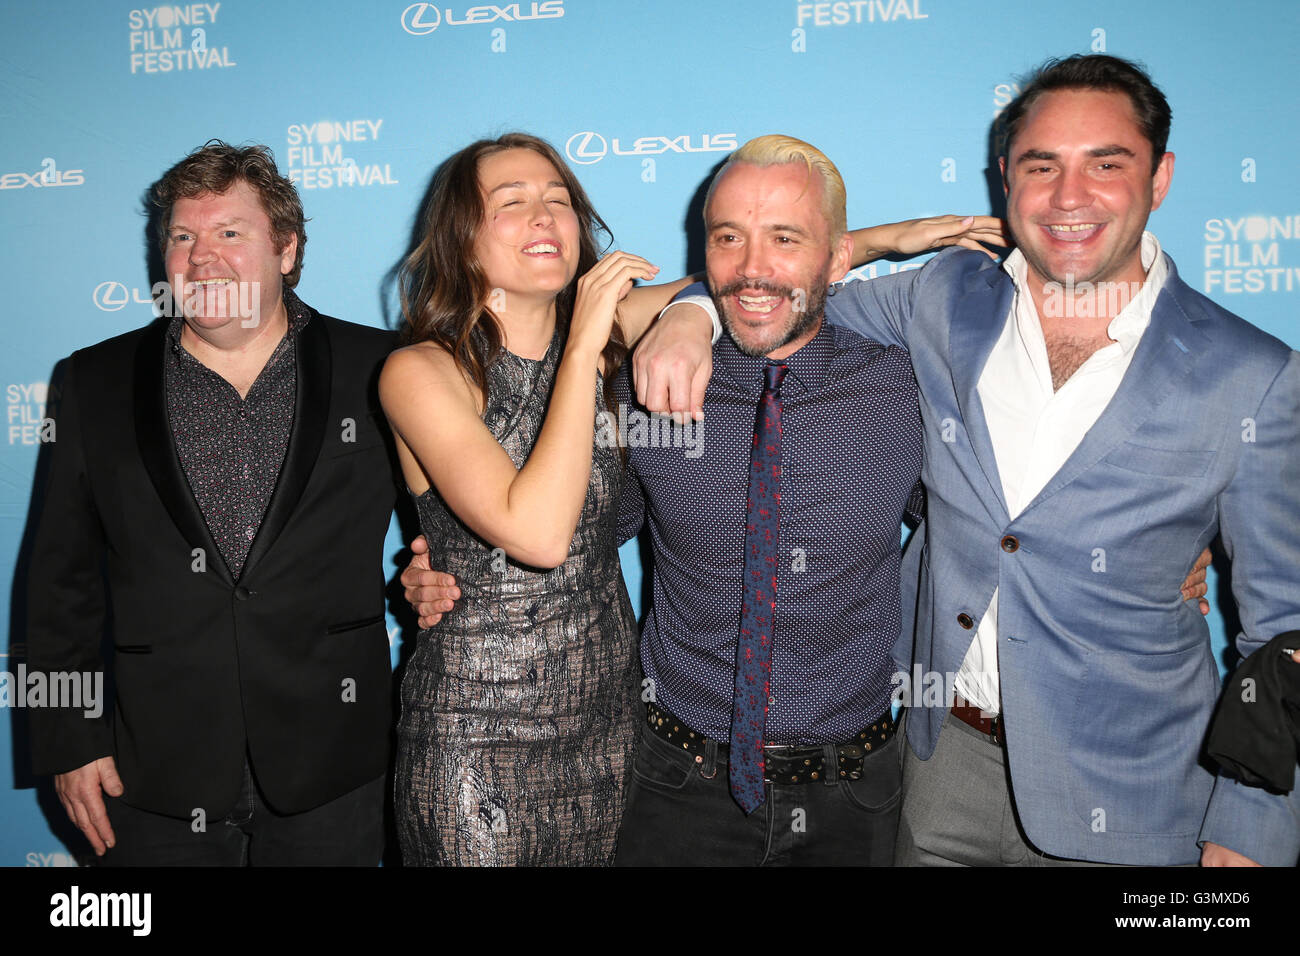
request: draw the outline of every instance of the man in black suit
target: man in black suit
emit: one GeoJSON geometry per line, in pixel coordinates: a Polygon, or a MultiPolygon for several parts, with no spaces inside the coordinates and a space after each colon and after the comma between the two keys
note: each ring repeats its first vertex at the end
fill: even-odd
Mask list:
{"type": "Polygon", "coordinates": [[[389,439],[373,386],[392,343],[391,333],[322,316],[295,296],[306,239],[301,201],[265,147],[236,148],[214,141],[177,163],[153,188],[170,291],[159,303],[174,316],[76,352],[67,361],[48,476],[30,564],[29,672],[113,672],[117,705],[98,719],[70,706],[31,710],[35,770],[55,774],[55,789],[72,819],[108,864],[378,864],[383,845],[382,811],[390,724],[390,659],[384,616],[383,542],[395,498],[389,439]],[[100,653],[106,631],[114,646],[110,662],[100,653]]]}

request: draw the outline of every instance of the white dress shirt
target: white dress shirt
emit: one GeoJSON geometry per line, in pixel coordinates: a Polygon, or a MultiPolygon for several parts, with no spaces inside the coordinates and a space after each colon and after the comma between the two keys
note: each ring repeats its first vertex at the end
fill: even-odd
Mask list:
{"type": "MultiPolygon", "coordinates": [[[[1067,461],[1114,396],[1131,361],[1169,271],[1157,239],[1147,231],[1142,236],[1140,255],[1147,279],[1106,328],[1112,342],[1094,352],[1058,390],[1054,390],[1045,339],[1034,301],[1025,285],[1028,265],[1020,249],[1014,250],[1003,265],[1015,283],[1015,295],[1003,329],[980,376],[977,391],[984,412],[1010,518],[1016,518],[1067,461]]],[[[1000,688],[997,666],[998,594],[996,588],[955,681],[957,692],[990,716],[1000,712],[1000,688]]],[[[1062,295],[1056,300],[1068,304],[1073,297],[1062,295]]],[[[1096,297],[1104,305],[1104,291],[1096,297]]]]}

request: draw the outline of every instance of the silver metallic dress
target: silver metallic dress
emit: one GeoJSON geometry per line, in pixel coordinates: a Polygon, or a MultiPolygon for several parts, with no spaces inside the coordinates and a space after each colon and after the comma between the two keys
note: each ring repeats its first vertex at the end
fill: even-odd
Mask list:
{"type": "MultiPolygon", "coordinates": [[[[545,572],[518,565],[468,531],[432,489],[414,498],[434,566],[455,575],[463,597],[435,628],[420,632],[402,682],[395,792],[398,831],[405,865],[603,865],[612,862],[631,762],[636,700],[636,623],[622,577],[615,541],[622,468],[617,448],[602,448],[593,438],[593,466],[581,517],[565,563],[545,572]]],[[[505,352],[489,367],[489,399],[483,420],[519,468],[526,461],[541,428],[561,348],[558,335],[543,360],[530,360],[505,352]]]]}

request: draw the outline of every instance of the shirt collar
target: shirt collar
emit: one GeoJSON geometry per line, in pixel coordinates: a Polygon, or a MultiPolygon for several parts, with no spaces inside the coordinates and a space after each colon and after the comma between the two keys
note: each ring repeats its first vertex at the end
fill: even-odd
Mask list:
{"type": "Polygon", "coordinates": [[[835,351],[833,328],[823,320],[820,329],[811,340],[795,352],[781,360],[750,356],[740,351],[728,334],[723,334],[715,344],[713,353],[715,370],[723,372],[740,390],[758,395],[762,392],[764,382],[763,367],[769,364],[785,364],[788,369],[781,391],[790,394],[815,391],[822,386],[835,351]]]}
{"type": "MultiPolygon", "coordinates": [[[[1143,231],[1140,248],[1140,259],[1146,275],[1140,289],[1106,327],[1109,337],[1119,345],[1125,354],[1134,349],[1150,321],[1152,311],[1168,276],[1168,265],[1157,238],[1150,231],[1143,231]]],[[[1021,249],[1015,248],[1004,262],[1003,267],[1015,284],[1018,299],[1026,303],[1031,310],[1034,303],[1025,286],[1028,264],[1021,249]]]]}

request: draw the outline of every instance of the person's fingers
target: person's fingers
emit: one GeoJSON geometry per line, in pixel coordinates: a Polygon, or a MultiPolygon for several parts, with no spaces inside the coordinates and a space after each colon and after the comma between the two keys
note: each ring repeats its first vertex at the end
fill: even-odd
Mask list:
{"type": "Polygon", "coordinates": [[[96,799],[87,806],[90,823],[96,834],[105,846],[110,849],[115,846],[115,836],[103,800],[96,795],[96,799]]]}
{"type": "Polygon", "coordinates": [[[89,812],[82,804],[78,804],[75,821],[79,829],[86,838],[97,856],[103,856],[109,847],[101,837],[97,828],[92,821],[89,812]]]}
{"type": "Polygon", "coordinates": [[[400,576],[399,580],[407,591],[429,588],[439,589],[446,592],[448,597],[457,598],[461,595],[454,576],[444,572],[429,570],[420,570],[409,564],[400,576]]]}
{"type": "Polygon", "coordinates": [[[123,785],[112,758],[104,758],[99,762],[100,782],[104,791],[110,795],[116,797],[121,796],[124,791],[123,785]]]}
{"type": "Polygon", "coordinates": [[[984,254],[995,260],[998,258],[997,253],[977,241],[968,237],[964,237],[957,240],[955,244],[984,254]]]}
{"type": "Polygon", "coordinates": [[[676,362],[671,369],[672,373],[668,381],[668,412],[673,416],[673,420],[679,424],[683,423],[692,410],[692,389],[693,379],[684,363],[676,362]]]}
{"type": "Polygon", "coordinates": [[[619,277],[621,272],[630,270],[640,273],[639,277],[650,277],[659,271],[658,267],[638,255],[618,251],[614,251],[601,258],[579,281],[579,288],[591,289],[600,284],[613,281],[621,281],[619,277]]]}
{"type": "Polygon", "coordinates": [[[671,378],[671,371],[661,363],[657,368],[646,375],[643,383],[644,389],[644,396],[639,395],[639,400],[644,408],[651,412],[667,412],[670,407],[669,397],[670,393],[669,383],[671,378]]]}
{"type": "Polygon", "coordinates": [[[704,403],[707,387],[711,377],[711,361],[706,361],[697,368],[691,381],[690,392],[690,411],[697,422],[704,419],[704,403]]]}
{"type": "Polygon", "coordinates": [[[453,587],[422,586],[405,588],[404,596],[408,603],[415,607],[418,613],[423,613],[425,609],[430,607],[434,610],[446,612],[453,609],[455,600],[459,599],[461,595],[459,588],[453,587]]]}
{"type": "Polygon", "coordinates": [[[72,793],[65,802],[65,808],[69,813],[70,818],[87,839],[97,856],[102,856],[106,851],[107,847],[92,822],[90,812],[82,800],[80,794],[72,793]]]}
{"type": "Polygon", "coordinates": [[[444,613],[454,609],[454,601],[439,594],[426,594],[417,594],[417,598],[411,602],[419,614],[444,613]]]}
{"type": "Polygon", "coordinates": [[[644,405],[644,381],[647,373],[645,367],[646,363],[642,350],[638,349],[633,352],[632,359],[632,385],[635,398],[638,403],[644,405]]]}

